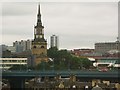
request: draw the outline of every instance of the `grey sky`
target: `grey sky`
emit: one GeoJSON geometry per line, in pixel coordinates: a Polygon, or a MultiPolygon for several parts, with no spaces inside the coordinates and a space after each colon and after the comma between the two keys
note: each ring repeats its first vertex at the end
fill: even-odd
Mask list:
{"type": "MultiPolygon", "coordinates": [[[[47,3],[43,2],[42,1],[41,6],[42,22],[44,26],[45,36],[48,42],[48,48],[49,46],[49,37],[53,34],[55,34],[59,36],[60,49],[61,48],[65,48],[69,49],[78,48],[94,48],[94,43],[97,42],[102,42],[115,41],[117,36],[118,36],[118,3],[116,2],[83,2],[75,2],[69,3],[71,2],[53,3],[55,2],[50,3],[46,2],[47,3]]],[[[34,25],[36,25],[37,17],[37,9],[38,3],[12,3],[14,2],[8,3],[2,3],[2,24],[3,28],[2,31],[3,43],[8,45],[12,45],[12,42],[21,40],[33,39],[33,35],[34,25]]]]}

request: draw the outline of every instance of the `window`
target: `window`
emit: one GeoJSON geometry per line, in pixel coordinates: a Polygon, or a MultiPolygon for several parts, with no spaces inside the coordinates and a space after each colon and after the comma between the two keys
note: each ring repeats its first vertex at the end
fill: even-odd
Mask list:
{"type": "Polygon", "coordinates": [[[36,48],[36,46],[32,47],[35,48],[36,48]]]}
{"type": "Polygon", "coordinates": [[[44,46],[41,46],[41,48],[44,48],[44,46]]]}

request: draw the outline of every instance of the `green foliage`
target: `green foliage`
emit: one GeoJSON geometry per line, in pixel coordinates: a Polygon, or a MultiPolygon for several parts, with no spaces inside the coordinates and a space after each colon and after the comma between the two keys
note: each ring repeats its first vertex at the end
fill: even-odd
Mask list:
{"type": "Polygon", "coordinates": [[[37,70],[42,70],[42,71],[46,70],[50,70],[51,64],[49,60],[49,62],[45,62],[43,61],[34,68],[37,70]]]}
{"type": "Polygon", "coordinates": [[[86,58],[81,58],[82,67],[83,67],[87,69],[91,68],[89,67],[92,66],[92,62],[86,58]]]}
{"type": "Polygon", "coordinates": [[[44,70],[42,71],[47,70],[53,70],[51,69],[58,70],[69,70],[67,69],[74,70],[79,70],[84,68],[89,69],[90,66],[92,66],[92,62],[87,59],[88,58],[81,57],[77,57],[72,55],[66,50],[58,50],[55,46],[54,48],[50,48],[48,51],[48,57],[53,59],[53,61],[46,62],[42,62],[34,68],[38,69],[36,70],[44,70]]]}
{"type": "Polygon", "coordinates": [[[54,58],[58,56],[58,49],[55,47],[51,48],[46,52],[48,52],[48,56],[52,58],[54,58]]]}
{"type": "Polygon", "coordinates": [[[72,57],[70,60],[70,69],[81,69],[81,62],[80,58],[73,56],[72,57]]]}

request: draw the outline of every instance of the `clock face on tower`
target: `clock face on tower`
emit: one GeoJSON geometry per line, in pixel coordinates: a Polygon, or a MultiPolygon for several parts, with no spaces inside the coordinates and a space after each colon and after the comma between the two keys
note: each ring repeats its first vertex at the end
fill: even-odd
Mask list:
{"type": "Polygon", "coordinates": [[[40,35],[40,38],[42,38],[42,35],[40,35]]]}
{"type": "Polygon", "coordinates": [[[37,38],[40,36],[36,35],[36,39],[37,38]]]}
{"type": "Polygon", "coordinates": [[[42,35],[36,35],[36,38],[42,38],[42,35]]]}

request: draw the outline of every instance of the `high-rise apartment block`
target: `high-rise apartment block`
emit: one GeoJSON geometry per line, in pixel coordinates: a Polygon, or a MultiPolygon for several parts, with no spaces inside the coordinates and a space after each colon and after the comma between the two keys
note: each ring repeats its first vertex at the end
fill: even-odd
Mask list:
{"type": "Polygon", "coordinates": [[[58,36],[54,35],[53,34],[50,38],[50,47],[54,47],[58,48],[58,36]]]}
{"type": "Polygon", "coordinates": [[[13,47],[15,47],[16,51],[17,52],[21,52],[29,50],[31,50],[31,40],[20,40],[22,41],[17,41],[13,42],[13,47]]]}
{"type": "Polygon", "coordinates": [[[6,51],[7,50],[7,46],[3,44],[1,45],[0,46],[0,51],[6,51]]]}
{"type": "Polygon", "coordinates": [[[15,53],[16,52],[16,48],[12,46],[7,46],[7,50],[11,51],[11,53],[15,53]]]}

